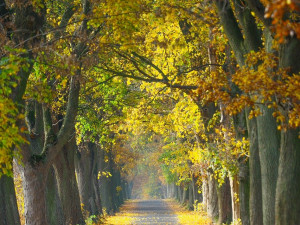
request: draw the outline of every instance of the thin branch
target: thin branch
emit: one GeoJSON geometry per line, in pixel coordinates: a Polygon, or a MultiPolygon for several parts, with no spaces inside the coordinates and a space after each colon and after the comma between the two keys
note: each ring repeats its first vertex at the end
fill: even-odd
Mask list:
{"type": "MultiPolygon", "coordinates": [[[[113,76],[115,77],[119,76],[123,77],[130,78],[137,80],[139,80],[151,83],[154,82],[158,82],[165,83],[163,79],[154,78],[148,79],[141,77],[133,75],[130,75],[126,73],[118,71],[115,71],[111,69],[98,66],[95,66],[95,67],[111,73],[116,75],[113,76]]],[[[113,78],[112,76],[111,80],[113,78]]]]}
{"type": "Polygon", "coordinates": [[[167,77],[160,68],[159,68],[148,59],[143,56],[140,55],[135,52],[132,53],[132,54],[139,58],[141,60],[155,69],[161,74],[165,82],[168,82],[169,81],[167,77]]]}
{"type": "Polygon", "coordinates": [[[191,72],[194,71],[198,71],[210,66],[216,66],[220,67],[224,65],[219,64],[215,64],[211,63],[213,64],[204,64],[199,66],[193,67],[189,70],[185,71],[182,71],[177,74],[178,76],[182,74],[186,74],[191,72]]]}
{"type": "Polygon", "coordinates": [[[210,21],[209,21],[203,17],[202,18],[201,14],[197,13],[192,10],[192,8],[185,8],[181,6],[177,5],[165,4],[167,6],[174,9],[179,9],[189,14],[190,15],[195,16],[195,18],[199,19],[205,23],[212,27],[216,25],[214,24],[210,21]]]}

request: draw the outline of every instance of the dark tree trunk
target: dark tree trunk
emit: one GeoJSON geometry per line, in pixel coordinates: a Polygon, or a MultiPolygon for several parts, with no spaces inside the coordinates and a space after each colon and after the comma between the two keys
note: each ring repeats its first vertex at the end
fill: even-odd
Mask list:
{"type": "Polygon", "coordinates": [[[250,214],[249,208],[250,188],[249,169],[249,167],[248,162],[240,162],[239,165],[239,172],[238,176],[239,180],[239,195],[240,213],[240,217],[243,225],[249,225],[250,223],[250,217],[249,212],[250,214]]]}
{"type": "MultiPolygon", "coordinates": [[[[300,224],[300,160],[300,141],[299,136],[300,128],[295,129],[289,128],[285,131],[281,131],[281,139],[280,154],[278,176],[276,195],[276,225],[300,224]]],[[[300,59],[300,41],[295,37],[289,40],[281,47],[280,56],[280,67],[290,67],[290,74],[299,74],[300,68],[299,57],[300,59]]],[[[286,124],[289,121],[288,116],[289,106],[286,106],[286,109],[282,112],[286,119],[286,124]]]]}
{"type": "Polygon", "coordinates": [[[127,182],[123,180],[122,179],[121,185],[122,191],[123,199],[126,200],[128,199],[127,192],[127,182]]]}
{"type": "Polygon", "coordinates": [[[115,165],[112,152],[110,150],[107,152],[108,160],[109,158],[108,163],[109,171],[111,174],[112,175],[110,179],[112,189],[111,193],[112,193],[113,202],[115,206],[115,212],[123,202],[122,196],[121,195],[122,193],[118,191],[118,188],[116,188],[120,185],[120,181],[121,177],[120,174],[115,165]]]}
{"type": "MultiPolygon", "coordinates": [[[[249,203],[250,193],[249,189],[250,189],[249,167],[248,162],[246,157],[240,157],[238,160],[238,168],[239,194],[240,216],[243,225],[248,225],[250,224],[250,220],[249,203]]],[[[242,111],[242,112],[234,116],[233,117],[233,121],[237,140],[241,140],[248,137],[248,133],[246,120],[246,116],[245,111],[242,111]]]]}
{"type": "Polygon", "coordinates": [[[76,149],[75,137],[73,137],[63,148],[56,158],[54,165],[55,172],[57,179],[59,194],[62,204],[64,215],[66,225],[67,224],[75,225],[84,223],[83,216],[81,210],[79,194],[75,173],[74,157],[76,149]]]}
{"type": "Polygon", "coordinates": [[[97,160],[97,146],[93,143],[88,143],[83,146],[78,152],[76,159],[76,168],[78,184],[81,202],[85,211],[89,212],[90,215],[97,215],[102,213],[101,203],[100,196],[100,192],[97,179],[98,175],[97,160]]]}
{"type": "Polygon", "coordinates": [[[187,187],[182,187],[182,194],[181,203],[182,205],[187,203],[188,199],[189,192],[189,188],[187,187]]]}
{"type": "Polygon", "coordinates": [[[225,224],[229,224],[232,220],[232,212],[231,199],[231,195],[230,182],[228,177],[226,177],[224,182],[221,186],[217,187],[218,202],[218,206],[219,210],[218,220],[217,224],[221,225],[225,223],[225,224]]]}
{"type": "Polygon", "coordinates": [[[103,149],[99,149],[99,158],[98,156],[99,162],[99,168],[100,176],[98,182],[99,182],[101,198],[103,210],[105,210],[108,214],[112,213],[116,211],[116,208],[113,196],[113,188],[111,180],[111,172],[110,165],[106,159],[108,156],[107,157],[107,152],[103,149]]]}
{"type": "Polygon", "coordinates": [[[17,204],[15,191],[13,178],[11,177],[7,177],[6,175],[2,175],[0,179],[0,225],[20,225],[20,221],[18,209],[17,204]]]}
{"type": "Polygon", "coordinates": [[[181,204],[183,197],[183,188],[181,186],[177,186],[177,195],[178,195],[177,199],[181,204]]]}
{"type": "Polygon", "coordinates": [[[180,187],[179,186],[175,184],[175,198],[179,203],[180,201],[180,187]]]}
{"type": "Polygon", "coordinates": [[[217,183],[213,176],[212,176],[208,178],[208,187],[207,204],[207,212],[210,217],[216,222],[217,221],[219,216],[218,201],[217,187],[217,183]]]}
{"type": "Polygon", "coordinates": [[[116,196],[118,200],[118,206],[119,206],[124,203],[124,198],[123,193],[121,187],[122,189],[122,183],[120,171],[117,169],[115,169],[114,171],[115,177],[114,181],[115,179],[116,192],[116,196]]]}
{"type": "Polygon", "coordinates": [[[188,208],[189,210],[193,210],[194,208],[194,202],[193,187],[193,183],[191,182],[189,183],[188,192],[188,208]]]}
{"type": "MultiPolygon", "coordinates": [[[[249,133],[250,145],[250,150],[249,148],[250,154],[249,161],[250,183],[250,199],[249,203],[250,213],[250,225],[263,225],[263,221],[262,200],[262,191],[261,174],[261,170],[259,154],[257,130],[257,125],[256,118],[252,118],[251,120],[247,119],[247,124],[249,133]]],[[[248,109],[247,112],[249,111],[248,109]]]]}
{"type": "Polygon", "coordinates": [[[176,192],[175,194],[176,187],[175,183],[171,182],[173,183],[168,183],[167,186],[167,193],[166,198],[176,198],[176,192]]]}
{"type": "Polygon", "coordinates": [[[278,167],[280,144],[280,137],[279,133],[277,129],[276,121],[272,114],[274,110],[267,108],[265,105],[260,107],[262,115],[257,117],[258,142],[259,148],[259,156],[261,164],[262,190],[263,224],[266,225],[275,225],[275,201],[276,187],[278,172],[278,167]]]}
{"type": "Polygon", "coordinates": [[[203,193],[200,192],[200,188],[197,183],[197,178],[193,176],[192,183],[192,189],[193,193],[194,203],[197,203],[195,202],[199,203],[203,201],[203,193]]]}
{"type": "Polygon", "coordinates": [[[276,225],[281,225],[300,224],[300,172],[300,140],[298,136],[300,131],[300,129],[296,129],[294,130],[290,129],[285,132],[283,130],[281,141],[281,152],[279,164],[279,174],[277,183],[276,200],[276,225]]]}
{"type": "Polygon", "coordinates": [[[55,169],[51,168],[48,175],[46,185],[46,204],[47,220],[49,224],[50,225],[62,225],[66,224],[64,223],[65,219],[64,218],[63,211],[60,199],[58,194],[58,190],[57,183],[54,170],[55,169]]]}
{"type": "MultiPolygon", "coordinates": [[[[37,45],[39,41],[38,39],[33,40],[44,24],[44,15],[38,15],[34,10],[30,2],[24,0],[24,4],[13,4],[14,9],[13,10],[6,5],[6,1],[2,0],[0,2],[1,37],[2,44],[0,51],[3,58],[3,44],[6,40],[7,47],[17,46],[26,50],[30,49],[30,53],[24,53],[19,55],[25,60],[23,64],[17,66],[21,68],[15,78],[13,75],[11,81],[16,82],[16,86],[12,87],[10,98],[12,99],[20,113],[23,112],[23,95],[26,89],[27,81],[31,71],[33,63],[28,59],[33,60],[32,47],[34,41],[37,45]],[[29,68],[27,65],[24,70],[25,64],[29,64],[29,68]],[[14,80],[17,76],[18,80],[14,80]]],[[[14,186],[13,178],[3,175],[0,179],[0,224],[20,224],[20,219],[18,211],[15,191],[14,186]]],[[[17,121],[17,127],[20,121],[17,121]]],[[[14,149],[10,150],[14,152],[14,149]]]]}

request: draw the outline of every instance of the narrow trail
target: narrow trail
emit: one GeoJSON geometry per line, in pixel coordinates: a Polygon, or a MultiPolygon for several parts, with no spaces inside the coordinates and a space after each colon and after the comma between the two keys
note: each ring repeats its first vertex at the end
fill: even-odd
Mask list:
{"type": "MultiPolygon", "coordinates": [[[[130,216],[131,220],[132,221],[124,222],[124,224],[140,225],[179,225],[176,215],[168,205],[165,200],[135,200],[133,201],[127,202],[124,206],[123,210],[126,215],[130,216]]],[[[109,223],[109,222],[106,224],[116,224],[114,223],[109,223]]],[[[120,213],[122,214],[122,209],[120,213]]]]}

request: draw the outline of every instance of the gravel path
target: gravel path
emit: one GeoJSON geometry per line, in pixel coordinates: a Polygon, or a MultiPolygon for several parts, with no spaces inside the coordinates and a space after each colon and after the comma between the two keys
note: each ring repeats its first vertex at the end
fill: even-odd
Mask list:
{"type": "Polygon", "coordinates": [[[178,225],[177,218],[176,216],[169,207],[164,200],[138,200],[133,203],[134,205],[131,210],[135,215],[134,220],[135,218],[135,222],[132,224],[139,225],[145,225],[149,224],[154,225],[178,225]]]}

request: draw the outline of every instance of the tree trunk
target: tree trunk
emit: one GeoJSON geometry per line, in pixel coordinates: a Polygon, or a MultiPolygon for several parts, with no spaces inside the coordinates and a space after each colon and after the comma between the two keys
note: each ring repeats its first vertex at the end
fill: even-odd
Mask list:
{"type": "Polygon", "coordinates": [[[217,187],[218,202],[218,206],[219,210],[218,220],[217,224],[220,225],[224,224],[222,223],[229,224],[232,220],[232,210],[231,203],[230,182],[228,177],[226,177],[224,182],[221,187],[217,187]]]}
{"type": "Polygon", "coordinates": [[[115,170],[117,171],[115,172],[117,176],[117,187],[119,187],[118,191],[117,189],[117,195],[121,206],[124,202],[125,198],[125,196],[123,196],[122,187],[122,181],[121,174],[119,170],[115,170]]]}
{"type": "Polygon", "coordinates": [[[122,180],[121,184],[122,190],[123,199],[126,200],[128,199],[127,192],[127,182],[123,180],[122,180]]]}
{"type": "Polygon", "coordinates": [[[237,220],[240,219],[240,211],[239,196],[239,187],[238,176],[236,175],[230,177],[231,196],[232,214],[232,218],[233,222],[239,221],[237,220]]]}
{"type": "Polygon", "coordinates": [[[20,221],[18,209],[17,204],[15,191],[13,179],[12,177],[7,177],[6,175],[2,175],[0,179],[0,225],[20,225],[20,221]]]}
{"type": "Polygon", "coordinates": [[[248,225],[250,224],[249,205],[250,191],[249,168],[248,162],[240,162],[239,165],[239,172],[238,176],[239,180],[239,195],[240,213],[240,217],[243,225],[248,225]]]}
{"type": "MultiPolygon", "coordinates": [[[[299,127],[296,129],[288,128],[287,131],[281,131],[281,139],[280,154],[278,176],[276,195],[276,225],[300,224],[300,175],[300,143],[299,134],[300,130],[299,127]]],[[[300,55],[300,41],[295,37],[290,39],[281,47],[280,56],[280,67],[286,67],[290,68],[290,73],[299,75],[300,67],[299,59],[300,55]]],[[[288,108],[282,112],[286,118],[286,122],[288,125],[288,112],[290,106],[286,106],[288,108]]]]}
{"type": "Polygon", "coordinates": [[[193,187],[193,183],[191,182],[189,183],[188,196],[188,209],[193,210],[194,206],[194,202],[193,187]]]}
{"type": "Polygon", "coordinates": [[[174,182],[174,197],[178,202],[178,193],[177,186],[174,182]]]}
{"type": "Polygon", "coordinates": [[[207,212],[209,216],[214,220],[212,221],[217,221],[219,216],[218,201],[217,187],[217,183],[214,178],[213,176],[212,176],[208,178],[208,188],[207,205],[207,212]]]}
{"type": "Polygon", "coordinates": [[[279,134],[277,129],[276,122],[275,118],[272,116],[273,110],[269,109],[265,106],[260,107],[262,115],[257,117],[258,142],[259,146],[259,156],[261,164],[262,190],[262,197],[263,219],[263,225],[275,225],[275,199],[276,187],[278,172],[278,166],[280,143],[279,138],[279,134]]]}
{"type": "Polygon", "coordinates": [[[209,188],[208,184],[208,180],[207,179],[203,179],[202,188],[202,192],[203,198],[202,202],[204,206],[204,208],[208,213],[208,198],[209,192],[208,188],[209,188]]]}
{"type": "Polygon", "coordinates": [[[177,196],[178,194],[177,200],[181,203],[183,198],[183,194],[181,186],[177,186],[177,196]]]}
{"type": "Polygon", "coordinates": [[[202,195],[199,191],[199,187],[197,183],[196,184],[197,178],[193,176],[192,183],[192,190],[193,194],[194,204],[197,203],[199,203],[203,201],[202,195]]]}
{"type": "Polygon", "coordinates": [[[300,129],[299,128],[294,130],[290,129],[289,128],[286,132],[282,131],[281,148],[281,152],[279,164],[279,171],[277,184],[276,199],[276,225],[281,225],[300,224],[300,159],[300,140],[298,137],[300,129]]]}
{"type": "Polygon", "coordinates": [[[54,165],[55,173],[57,178],[59,194],[62,204],[64,215],[66,225],[67,224],[75,225],[84,223],[83,216],[81,210],[79,194],[75,173],[74,157],[76,149],[75,137],[73,137],[69,142],[71,143],[66,144],[56,158],[54,165]]]}
{"type": "MultiPolygon", "coordinates": [[[[250,199],[249,203],[250,213],[250,225],[263,225],[263,221],[262,200],[262,191],[261,170],[259,154],[257,130],[257,122],[255,117],[249,120],[247,116],[247,121],[248,133],[250,141],[250,145],[249,149],[250,153],[249,162],[250,184],[250,199]]],[[[247,115],[249,110],[247,108],[247,115]]]]}
{"type": "MultiPolygon", "coordinates": [[[[245,156],[243,156],[238,158],[238,170],[239,192],[239,196],[240,214],[240,218],[242,222],[243,225],[249,225],[250,223],[249,201],[250,195],[249,197],[250,192],[249,190],[250,186],[249,171],[249,167],[247,159],[245,156]]],[[[248,137],[248,133],[246,120],[246,116],[245,111],[243,111],[238,114],[233,116],[233,121],[237,140],[241,140],[248,137]]]]}
{"type": "Polygon", "coordinates": [[[130,198],[131,200],[132,194],[131,195],[132,192],[133,182],[131,181],[129,182],[127,182],[126,185],[126,192],[129,200],[130,198]]]}
{"type": "Polygon", "coordinates": [[[181,203],[182,205],[186,203],[188,201],[188,197],[189,189],[188,187],[182,187],[182,196],[181,203]]]}
{"type": "Polygon", "coordinates": [[[33,166],[29,163],[23,167],[22,175],[24,195],[25,215],[25,225],[48,225],[48,222],[46,218],[46,201],[45,197],[46,189],[45,185],[48,173],[46,169],[41,165],[37,167],[33,166]]]}
{"type": "Polygon", "coordinates": [[[76,163],[76,170],[77,174],[78,186],[81,202],[83,205],[83,209],[89,213],[89,215],[97,215],[102,213],[100,197],[97,178],[98,174],[97,163],[97,151],[95,143],[88,143],[78,151],[76,163]]]}
{"type": "Polygon", "coordinates": [[[46,185],[46,208],[47,220],[50,225],[63,225],[65,220],[64,218],[63,211],[60,199],[59,197],[57,183],[54,170],[55,169],[51,168],[48,175],[46,185]]]}
{"type": "Polygon", "coordinates": [[[117,191],[117,187],[119,183],[120,179],[120,175],[115,167],[113,156],[111,151],[110,149],[107,153],[108,161],[108,170],[111,174],[110,180],[112,199],[114,207],[114,211],[117,211],[118,208],[121,204],[122,203],[120,197],[121,197],[117,191]]]}
{"type": "Polygon", "coordinates": [[[121,177],[119,171],[113,168],[114,167],[113,163],[114,165],[113,159],[111,159],[112,176],[112,180],[113,192],[114,200],[116,207],[116,209],[118,209],[120,205],[124,202],[123,200],[122,191],[119,189],[121,185],[121,177]]]}
{"type": "Polygon", "coordinates": [[[111,175],[108,161],[106,160],[107,156],[107,154],[105,150],[101,149],[99,149],[99,168],[100,176],[98,182],[99,182],[101,197],[102,204],[103,210],[105,210],[108,214],[112,213],[116,211],[116,208],[114,203],[113,194],[112,195],[113,188],[111,180],[111,175]]]}

